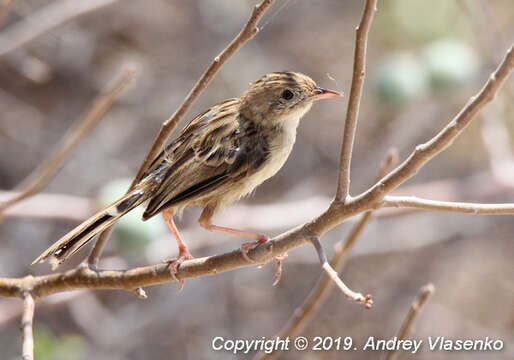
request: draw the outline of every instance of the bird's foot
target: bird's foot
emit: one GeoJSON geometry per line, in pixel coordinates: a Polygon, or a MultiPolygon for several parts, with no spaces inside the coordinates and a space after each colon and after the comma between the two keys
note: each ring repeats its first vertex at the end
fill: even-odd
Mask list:
{"type": "Polygon", "coordinates": [[[188,260],[194,259],[193,255],[188,251],[187,247],[179,249],[179,255],[177,258],[171,259],[167,259],[163,260],[163,263],[168,264],[170,269],[170,273],[173,278],[180,284],[179,291],[180,292],[183,288],[185,281],[183,280],[179,280],[176,278],[176,274],[178,271],[179,266],[185,261],[188,260]]]}
{"type": "Polygon", "coordinates": [[[288,253],[286,252],[274,258],[277,260],[277,264],[275,272],[275,277],[274,281],[272,285],[275,286],[280,282],[282,271],[282,261],[286,259],[288,257],[288,253]]]}
{"type": "Polygon", "coordinates": [[[241,249],[243,257],[249,262],[254,262],[248,255],[248,251],[252,249],[261,244],[265,243],[270,240],[270,238],[264,235],[259,235],[259,236],[256,241],[243,243],[241,246],[241,249]]]}

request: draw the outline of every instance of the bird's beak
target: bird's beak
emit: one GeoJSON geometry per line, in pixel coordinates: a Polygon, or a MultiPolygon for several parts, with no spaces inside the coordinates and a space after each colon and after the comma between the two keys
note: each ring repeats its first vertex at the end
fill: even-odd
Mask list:
{"type": "Polygon", "coordinates": [[[313,96],[315,100],[325,99],[329,98],[342,97],[343,95],[344,94],[331,90],[329,90],[321,88],[316,88],[313,92],[313,96]]]}

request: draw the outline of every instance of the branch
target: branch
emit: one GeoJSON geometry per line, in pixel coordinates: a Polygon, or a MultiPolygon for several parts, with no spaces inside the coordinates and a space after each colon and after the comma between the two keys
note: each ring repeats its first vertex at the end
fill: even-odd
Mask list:
{"type": "Polygon", "coordinates": [[[478,113],[487,105],[494,100],[499,90],[514,68],[514,53],[512,45],[508,50],[503,60],[496,70],[491,74],[487,82],[477,95],[473,96],[449,124],[444,128],[435,136],[424,144],[418,145],[408,158],[399,166],[371,188],[367,191],[354,199],[354,204],[369,203],[375,202],[381,200],[384,196],[415,175],[425,164],[450,146],[469,124],[478,113]]]}
{"type": "Polygon", "coordinates": [[[377,0],[366,0],[365,6],[359,26],[356,29],[356,39],[352,80],[348,106],[343,135],[343,140],[340,158],[338,183],[336,196],[336,200],[342,200],[344,203],[349,195],[350,176],[350,172],[352,153],[358,117],[360,102],[365,75],[366,55],[368,36],[369,31],[376,9],[377,0]]]}
{"type": "Polygon", "coordinates": [[[16,23],[0,33],[0,58],[10,52],[25,45],[55,28],[73,19],[112,4],[119,0],[90,0],[86,1],[66,0],[62,0],[54,2],[35,13],[16,23]]]}
{"type": "Polygon", "coordinates": [[[40,164],[30,175],[26,177],[16,189],[17,193],[10,199],[0,203],[0,222],[3,217],[2,212],[11,206],[33,195],[38,192],[48,183],[84,137],[95,127],[130,83],[135,74],[135,70],[131,67],[125,66],[122,70],[121,76],[112,87],[97,97],[83,117],[73,125],[63,137],[60,143],[49,157],[40,164]]]}
{"type": "MultiPolygon", "coordinates": [[[[411,306],[402,326],[398,332],[397,337],[399,340],[403,340],[407,338],[411,332],[414,323],[422,308],[430,296],[434,293],[435,289],[432,284],[427,284],[421,288],[416,298],[411,305],[411,306]]],[[[390,351],[387,355],[386,360],[396,360],[398,353],[395,349],[394,351],[390,351]]]]}
{"type": "MultiPolygon", "coordinates": [[[[317,237],[311,237],[311,242],[314,246],[318,254],[320,262],[324,271],[326,276],[336,285],[347,298],[361,304],[364,304],[367,309],[371,309],[373,303],[372,296],[368,294],[365,296],[360,293],[355,292],[348,287],[342,280],[338,275],[338,272],[329,264],[325,253],[322,247],[321,243],[317,237]]],[[[365,220],[364,224],[367,223],[368,220],[365,220]]]]}
{"type": "MultiPolygon", "coordinates": [[[[262,2],[255,6],[247,23],[240,32],[219,55],[215,57],[213,61],[197,82],[193,88],[188,94],[183,102],[175,112],[168,120],[164,122],[150,150],[132,182],[130,187],[127,192],[131,190],[141,179],[152,162],[158,155],[162,149],[167,139],[194,102],[211,81],[217,72],[238,49],[258,34],[259,30],[257,25],[264,14],[272,4],[274,0],[262,0],[262,2]]],[[[98,263],[104,247],[109,239],[115,224],[102,232],[96,242],[88,259],[90,266],[96,267],[98,263]]]]}
{"type": "Polygon", "coordinates": [[[22,341],[22,360],[34,360],[34,352],[33,329],[33,319],[34,315],[35,305],[34,299],[30,293],[26,293],[24,296],[24,307],[21,321],[22,341]]]}
{"type": "Polygon", "coordinates": [[[412,196],[386,196],[381,205],[385,207],[393,207],[400,208],[407,207],[433,211],[437,211],[459,213],[473,214],[490,215],[501,215],[514,214],[514,204],[504,203],[506,204],[485,204],[477,203],[455,202],[439,201],[419,198],[412,196]]]}

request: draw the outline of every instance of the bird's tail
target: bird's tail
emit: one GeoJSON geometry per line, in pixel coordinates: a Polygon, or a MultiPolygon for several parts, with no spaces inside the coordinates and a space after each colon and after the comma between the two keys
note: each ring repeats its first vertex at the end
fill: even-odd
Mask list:
{"type": "Polygon", "coordinates": [[[90,241],[93,237],[113,224],[121,217],[145,201],[152,193],[143,189],[135,189],[104,209],[88,219],[69,232],[56,242],[38,257],[32,264],[40,262],[49,261],[53,269],[62,263],[90,241]]]}

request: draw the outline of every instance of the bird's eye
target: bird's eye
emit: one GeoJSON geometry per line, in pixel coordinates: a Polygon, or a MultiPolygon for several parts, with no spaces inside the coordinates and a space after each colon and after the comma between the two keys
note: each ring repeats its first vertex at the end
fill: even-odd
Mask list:
{"type": "Polygon", "coordinates": [[[281,96],[283,99],[287,100],[291,100],[294,96],[293,92],[287,89],[285,90],[284,90],[281,96]]]}

